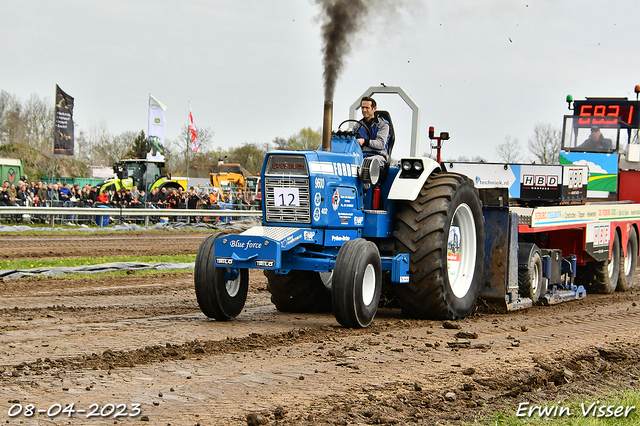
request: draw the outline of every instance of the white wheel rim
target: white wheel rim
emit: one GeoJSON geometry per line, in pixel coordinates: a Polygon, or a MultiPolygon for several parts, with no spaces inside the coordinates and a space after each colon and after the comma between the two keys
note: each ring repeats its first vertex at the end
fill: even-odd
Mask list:
{"type": "Polygon", "coordinates": [[[629,241],[627,245],[627,254],[624,258],[624,272],[625,276],[629,276],[631,272],[632,264],[632,256],[633,256],[632,252],[633,248],[631,242],[629,241]]]}
{"type": "Polygon", "coordinates": [[[367,306],[371,304],[373,300],[375,292],[376,282],[376,274],[374,266],[372,264],[368,264],[365,269],[362,284],[362,300],[365,306],[367,306]]]}
{"type": "MultiPolygon", "coordinates": [[[[238,293],[240,289],[241,274],[239,272],[238,275],[236,279],[234,280],[228,280],[225,284],[225,288],[227,292],[227,294],[231,297],[235,297],[238,293]]],[[[226,268],[226,270],[229,274],[231,272],[231,268],[226,268]]]]}
{"type": "MultiPolygon", "coordinates": [[[[607,271],[609,279],[613,278],[613,275],[616,261],[620,262],[620,258],[618,256],[616,259],[616,245],[617,241],[614,241],[614,246],[611,252],[611,258],[608,263],[607,267],[607,271]]],[[[618,264],[619,267],[619,263],[618,264]]]]}
{"type": "Polygon", "coordinates": [[[539,285],[540,274],[539,265],[538,263],[535,263],[533,269],[531,276],[531,281],[532,279],[531,285],[532,293],[535,294],[537,293],[539,285]]]}
{"type": "Polygon", "coordinates": [[[611,278],[613,274],[614,266],[614,259],[612,256],[612,258],[608,263],[607,267],[608,277],[611,278]]]}
{"type": "Polygon", "coordinates": [[[332,283],[333,271],[328,271],[330,272],[319,272],[319,275],[321,280],[323,284],[327,289],[331,290],[332,286],[332,283]]]}
{"type": "Polygon", "coordinates": [[[447,248],[447,269],[450,286],[454,295],[459,298],[463,298],[468,292],[471,286],[476,265],[475,265],[477,249],[477,244],[475,223],[473,214],[470,208],[467,204],[462,204],[457,207],[452,219],[449,232],[447,248]]]}

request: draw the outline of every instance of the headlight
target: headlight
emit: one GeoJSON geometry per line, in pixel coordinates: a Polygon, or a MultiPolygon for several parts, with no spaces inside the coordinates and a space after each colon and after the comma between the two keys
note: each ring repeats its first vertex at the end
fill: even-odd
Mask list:
{"type": "Polygon", "coordinates": [[[408,161],[404,161],[402,164],[402,166],[403,170],[408,171],[410,170],[412,166],[410,162],[408,161]]]}
{"type": "Polygon", "coordinates": [[[413,165],[413,167],[416,171],[421,172],[423,170],[423,166],[421,161],[416,161],[413,165]]]}

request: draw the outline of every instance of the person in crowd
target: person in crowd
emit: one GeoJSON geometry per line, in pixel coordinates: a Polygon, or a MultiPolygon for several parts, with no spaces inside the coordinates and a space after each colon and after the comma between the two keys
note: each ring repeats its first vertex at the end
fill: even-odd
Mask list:
{"type": "Polygon", "coordinates": [[[7,206],[11,206],[13,205],[10,200],[10,197],[8,191],[8,187],[4,186],[0,189],[0,205],[7,206]]]}
{"type": "Polygon", "coordinates": [[[91,205],[95,205],[98,199],[98,194],[97,187],[92,185],[87,196],[87,202],[91,205]]]}
{"type": "Polygon", "coordinates": [[[19,181],[18,184],[17,193],[15,199],[16,199],[16,203],[21,206],[29,206],[30,204],[28,198],[28,191],[26,185],[23,181],[19,181]]]}
{"type": "Polygon", "coordinates": [[[70,196],[70,192],[66,182],[64,183],[59,183],[58,186],[59,199],[63,206],[68,206],[68,204],[70,196]]]}
{"type": "Polygon", "coordinates": [[[157,187],[153,188],[146,198],[146,206],[150,208],[157,208],[159,199],[159,191],[157,187]]]}
{"type": "Polygon", "coordinates": [[[144,205],[146,201],[146,195],[144,190],[140,190],[139,192],[138,199],[141,204],[143,204],[139,207],[144,207],[144,205]]]}
{"type": "Polygon", "coordinates": [[[162,187],[158,194],[158,200],[157,205],[158,203],[159,208],[166,208],[168,205],[167,199],[168,195],[166,187],[162,187]]]}
{"type": "Polygon", "coordinates": [[[177,190],[173,189],[171,189],[167,191],[168,194],[166,200],[167,200],[168,208],[173,209],[178,209],[180,204],[181,200],[180,196],[177,190]]]}
{"type": "Polygon", "coordinates": [[[122,194],[123,200],[123,204],[128,207],[131,204],[132,200],[131,190],[123,188],[122,194]]]}
{"type": "Polygon", "coordinates": [[[14,183],[11,183],[8,189],[9,196],[15,200],[17,197],[17,191],[16,187],[14,183]]]}
{"type": "Polygon", "coordinates": [[[184,193],[182,187],[178,187],[177,192],[179,203],[178,208],[186,208],[186,198],[187,194],[184,193]]]}
{"type": "Polygon", "coordinates": [[[108,192],[103,192],[96,196],[96,204],[104,205],[108,205],[109,203],[109,201],[108,192]]]}
{"type": "Polygon", "coordinates": [[[109,204],[114,207],[115,207],[119,206],[120,202],[120,196],[118,192],[111,188],[108,191],[107,198],[108,196],[109,204]]]}
{"type": "Polygon", "coordinates": [[[48,200],[47,193],[47,187],[45,183],[40,182],[39,187],[37,190],[37,194],[40,201],[42,205],[46,205],[46,204],[48,200]]]}
{"type": "Polygon", "coordinates": [[[51,203],[51,207],[59,207],[61,206],[60,201],[60,196],[58,184],[52,184],[48,193],[48,199],[49,199],[51,203]]]}
{"type": "Polygon", "coordinates": [[[131,197],[136,196],[137,196],[139,200],[140,195],[140,192],[137,186],[138,185],[133,185],[132,189],[131,190],[131,197]]]}

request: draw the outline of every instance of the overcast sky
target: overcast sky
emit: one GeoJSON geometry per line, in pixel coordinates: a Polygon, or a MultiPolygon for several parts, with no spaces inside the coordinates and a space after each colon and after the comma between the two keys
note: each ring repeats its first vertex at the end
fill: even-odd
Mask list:
{"type": "MultiPolygon", "coordinates": [[[[147,130],[147,101],[150,93],[166,105],[166,137],[174,140],[187,120],[190,100],[196,127],[209,127],[214,133],[214,146],[228,148],[247,142],[271,142],[276,137],[289,137],[305,127],[321,129],[324,98],[320,9],[314,0],[192,0],[188,2],[163,0],[107,0],[100,2],[77,0],[0,0],[0,88],[25,100],[32,94],[53,99],[56,83],[75,99],[76,132],[105,124],[110,133],[147,130]]],[[[508,135],[525,145],[537,123],[549,123],[561,129],[563,115],[569,113],[564,99],[569,92],[576,99],[599,96],[635,98],[634,86],[640,83],[640,53],[637,44],[640,34],[640,0],[570,0],[426,0],[413,2],[384,26],[371,25],[352,38],[352,47],[334,92],[334,126],[348,117],[349,107],[371,85],[401,86],[421,108],[420,152],[428,151],[428,126],[452,134],[443,151],[443,158],[479,156],[497,162],[496,148],[508,135]]],[[[390,110],[397,130],[394,158],[409,154],[410,111],[398,97],[378,96],[379,108],[390,110]]]]}

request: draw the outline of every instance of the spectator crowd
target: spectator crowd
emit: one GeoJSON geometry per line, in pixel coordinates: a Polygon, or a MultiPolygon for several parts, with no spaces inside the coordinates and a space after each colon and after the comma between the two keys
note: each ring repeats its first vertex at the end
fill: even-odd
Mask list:
{"type": "Polygon", "coordinates": [[[186,193],[180,188],[162,187],[161,189],[155,188],[148,194],[134,186],[130,189],[124,188],[117,190],[112,186],[100,192],[100,187],[87,184],[82,187],[77,183],[71,184],[64,182],[50,183],[29,181],[24,177],[15,184],[5,180],[0,191],[0,206],[60,207],[92,207],[105,206],[113,208],[192,209],[218,209],[222,208],[249,209],[251,205],[255,205],[253,198],[247,200],[246,194],[227,192],[217,189],[206,192],[190,187],[186,193]]]}

